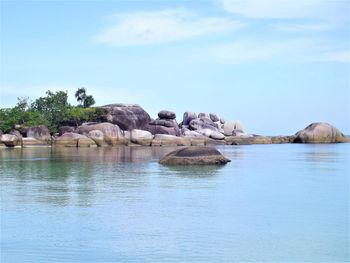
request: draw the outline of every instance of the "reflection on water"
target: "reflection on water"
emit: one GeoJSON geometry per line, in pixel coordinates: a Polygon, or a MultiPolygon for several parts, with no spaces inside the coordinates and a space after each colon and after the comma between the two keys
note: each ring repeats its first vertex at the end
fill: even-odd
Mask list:
{"type": "Polygon", "coordinates": [[[164,166],[157,163],[160,158],[175,148],[171,147],[62,148],[0,149],[1,221],[1,262],[116,262],[135,261],[139,262],[190,261],[202,262],[263,261],[281,262],[287,259],[291,261],[329,262],[349,260],[349,186],[349,150],[348,145],[264,145],[217,147],[231,162],[224,166],[164,166]]]}

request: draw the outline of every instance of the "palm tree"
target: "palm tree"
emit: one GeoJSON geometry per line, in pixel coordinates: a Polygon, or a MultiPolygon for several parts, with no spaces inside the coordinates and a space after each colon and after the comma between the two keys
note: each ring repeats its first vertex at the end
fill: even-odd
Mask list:
{"type": "Polygon", "coordinates": [[[86,98],[86,90],[83,86],[82,88],[80,88],[75,92],[75,96],[77,100],[80,104],[80,106],[83,106],[84,102],[86,98]]]}

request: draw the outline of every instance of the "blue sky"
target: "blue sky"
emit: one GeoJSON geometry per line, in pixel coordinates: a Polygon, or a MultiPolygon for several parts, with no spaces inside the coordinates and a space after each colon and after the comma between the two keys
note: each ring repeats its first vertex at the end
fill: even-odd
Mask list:
{"type": "Polygon", "coordinates": [[[327,121],[349,135],[349,0],[213,0],[209,1],[1,1],[1,74],[0,107],[13,107],[20,96],[28,96],[32,99],[43,96],[46,90],[68,90],[71,103],[75,104],[74,91],[83,85],[95,98],[98,105],[121,102],[139,104],[155,118],[158,110],[167,109],[175,111],[180,123],[184,111],[214,112],[228,120],[241,120],[249,132],[269,135],[292,134],[314,121],[327,121]]]}

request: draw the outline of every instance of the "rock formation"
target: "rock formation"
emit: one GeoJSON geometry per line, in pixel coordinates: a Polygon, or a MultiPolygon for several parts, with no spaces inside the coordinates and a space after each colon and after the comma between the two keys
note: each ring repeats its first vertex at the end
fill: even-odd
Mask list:
{"type": "Polygon", "coordinates": [[[179,149],[169,153],[160,160],[160,164],[171,165],[221,165],[231,161],[224,157],[218,150],[213,147],[205,147],[197,146],[195,147],[188,147],[179,149]]]}
{"type": "Polygon", "coordinates": [[[149,131],[153,134],[165,134],[177,136],[180,136],[180,130],[177,122],[176,121],[176,115],[174,112],[162,110],[158,114],[158,118],[155,120],[149,122],[149,125],[147,129],[149,131]]]}
{"type": "Polygon", "coordinates": [[[133,129],[146,129],[151,119],[149,115],[143,108],[136,104],[112,104],[106,105],[101,107],[107,110],[107,113],[105,117],[106,121],[118,125],[122,130],[126,130],[130,131],[133,129]]]}
{"type": "Polygon", "coordinates": [[[347,142],[349,141],[347,137],[336,128],[333,126],[327,123],[321,122],[317,122],[311,124],[304,129],[296,133],[295,136],[294,143],[336,143],[347,142]]]}

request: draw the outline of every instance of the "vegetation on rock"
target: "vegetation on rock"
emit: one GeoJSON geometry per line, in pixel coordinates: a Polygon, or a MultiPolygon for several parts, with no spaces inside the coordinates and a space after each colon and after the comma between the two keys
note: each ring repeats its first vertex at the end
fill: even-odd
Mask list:
{"type": "Polygon", "coordinates": [[[106,110],[102,108],[88,108],[96,102],[91,95],[86,96],[86,90],[84,89],[83,95],[81,89],[78,89],[75,95],[80,94],[80,105],[76,106],[73,106],[68,103],[68,95],[66,91],[61,91],[53,92],[49,90],[46,92],[46,96],[41,97],[32,102],[30,101],[28,97],[18,98],[18,101],[15,107],[11,108],[0,108],[0,130],[6,133],[10,132],[17,124],[26,127],[41,125],[46,125],[49,129],[51,133],[56,133],[59,127],[67,123],[74,126],[79,126],[81,123],[94,121],[101,118],[102,115],[105,114],[106,110]]]}

